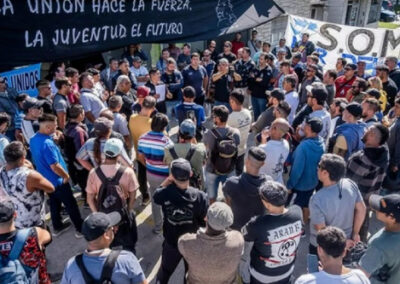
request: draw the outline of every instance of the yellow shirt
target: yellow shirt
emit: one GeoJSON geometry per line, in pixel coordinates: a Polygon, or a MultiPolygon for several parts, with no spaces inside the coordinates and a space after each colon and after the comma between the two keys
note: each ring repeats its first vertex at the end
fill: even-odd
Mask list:
{"type": "Polygon", "coordinates": [[[151,123],[152,119],[149,117],[138,114],[131,115],[128,125],[133,142],[135,150],[137,151],[137,146],[139,138],[144,134],[150,131],[151,129],[151,123]]]}

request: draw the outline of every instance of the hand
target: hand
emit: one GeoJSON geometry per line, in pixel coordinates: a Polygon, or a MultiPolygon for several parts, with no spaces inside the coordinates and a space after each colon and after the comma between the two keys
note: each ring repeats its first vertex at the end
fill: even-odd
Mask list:
{"type": "Polygon", "coordinates": [[[156,94],[153,96],[157,99],[161,98],[160,97],[160,94],[156,94]]]}
{"type": "Polygon", "coordinates": [[[166,94],[166,96],[168,99],[172,99],[173,98],[173,94],[169,92],[166,94]]]}
{"type": "Polygon", "coordinates": [[[257,82],[261,82],[262,80],[262,78],[256,78],[255,82],[256,81],[257,82]]]}
{"type": "Polygon", "coordinates": [[[160,186],[163,187],[165,187],[173,183],[174,183],[174,179],[173,179],[172,175],[169,175],[161,184],[160,186]]]}
{"type": "Polygon", "coordinates": [[[355,243],[361,242],[360,236],[358,232],[357,234],[354,233],[353,232],[352,239],[355,243]]]}
{"type": "Polygon", "coordinates": [[[67,184],[69,181],[70,177],[68,176],[66,177],[64,177],[63,180],[63,184],[67,184]]]}
{"type": "Polygon", "coordinates": [[[346,240],[346,251],[349,250],[353,247],[354,247],[356,242],[350,239],[346,240]]]}

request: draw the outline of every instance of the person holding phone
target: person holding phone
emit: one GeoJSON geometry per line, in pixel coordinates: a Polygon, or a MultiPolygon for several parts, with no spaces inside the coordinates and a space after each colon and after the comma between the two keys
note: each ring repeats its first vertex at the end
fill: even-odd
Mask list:
{"type": "Polygon", "coordinates": [[[301,276],[296,280],[295,284],[315,284],[319,283],[330,284],[338,283],[355,284],[366,284],[371,283],[361,270],[357,269],[349,269],[343,265],[343,259],[346,254],[346,236],[343,230],[335,227],[327,227],[318,232],[317,238],[318,248],[318,255],[322,269],[319,272],[318,262],[316,258],[308,257],[307,261],[308,263],[308,269],[310,273],[301,276]]]}

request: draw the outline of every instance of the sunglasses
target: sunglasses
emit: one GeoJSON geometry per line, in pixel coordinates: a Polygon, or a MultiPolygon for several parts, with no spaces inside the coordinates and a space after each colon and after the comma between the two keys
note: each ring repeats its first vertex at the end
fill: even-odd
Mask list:
{"type": "Polygon", "coordinates": [[[314,70],[312,69],[307,69],[307,72],[314,72],[314,70]]]}
{"type": "Polygon", "coordinates": [[[230,46],[228,45],[224,45],[224,47],[230,48],[230,46]]]}
{"type": "Polygon", "coordinates": [[[352,89],[354,89],[358,88],[358,86],[351,86],[352,89]]]}

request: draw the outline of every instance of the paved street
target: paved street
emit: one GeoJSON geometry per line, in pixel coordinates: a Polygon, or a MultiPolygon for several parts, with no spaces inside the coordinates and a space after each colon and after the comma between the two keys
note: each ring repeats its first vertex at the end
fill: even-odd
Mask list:
{"type": "MultiPolygon", "coordinates": [[[[141,198],[139,190],[135,207],[138,230],[138,242],[136,246],[137,256],[144,271],[149,283],[155,283],[155,279],[161,260],[160,256],[163,237],[152,234],[153,222],[151,215],[151,206],[141,207],[140,202],[141,198]]],[[[53,241],[48,247],[46,251],[48,259],[48,266],[49,272],[55,279],[60,278],[65,265],[69,258],[81,252],[85,249],[86,243],[84,239],[76,239],[74,235],[74,231],[72,228],[60,236],[53,239],[53,241]]],[[[309,227],[306,225],[306,235],[301,241],[294,272],[294,276],[297,277],[306,272],[306,257],[308,249],[309,227]]],[[[182,261],[169,282],[176,284],[182,283],[183,275],[183,264],[182,261]]],[[[371,232],[373,233],[382,226],[374,218],[371,225],[371,232]]],[[[84,209],[80,206],[82,215],[84,218],[90,213],[90,209],[84,209]]],[[[175,139],[174,135],[178,127],[174,127],[170,132],[172,139],[175,139]]],[[[253,144],[253,137],[249,137],[249,146],[253,144]]],[[[222,196],[221,189],[218,196],[222,196]]],[[[79,204],[82,205],[82,200],[79,204]]]]}

